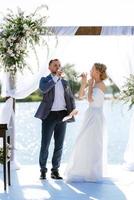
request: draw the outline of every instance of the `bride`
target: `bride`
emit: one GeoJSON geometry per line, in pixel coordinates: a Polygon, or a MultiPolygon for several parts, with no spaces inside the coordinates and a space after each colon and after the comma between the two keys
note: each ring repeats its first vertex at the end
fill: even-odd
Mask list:
{"type": "MultiPolygon", "coordinates": [[[[69,181],[93,181],[93,182],[101,180],[102,176],[103,176],[104,158],[104,154],[106,153],[103,148],[104,146],[103,140],[104,138],[104,126],[103,107],[104,99],[105,85],[103,81],[107,78],[106,70],[106,66],[104,64],[96,63],[95,63],[92,68],[90,72],[91,78],[89,81],[88,92],[88,97],[89,107],[87,108],[82,126],[74,147],[71,157],[65,171],[66,180],[69,181]]],[[[82,76],[81,87],[79,93],[79,97],[81,100],[85,94],[85,89],[87,85],[87,74],[82,73],[84,74],[80,75],[82,76]]]]}

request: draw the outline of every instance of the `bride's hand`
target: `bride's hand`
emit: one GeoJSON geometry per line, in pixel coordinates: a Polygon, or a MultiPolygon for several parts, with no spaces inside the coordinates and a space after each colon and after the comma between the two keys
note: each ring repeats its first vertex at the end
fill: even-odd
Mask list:
{"type": "Polygon", "coordinates": [[[87,82],[87,73],[82,73],[81,75],[82,79],[81,80],[81,84],[86,86],[87,82]]]}
{"type": "Polygon", "coordinates": [[[92,77],[91,80],[90,78],[88,82],[90,86],[93,86],[94,82],[94,79],[92,77]]]}
{"type": "Polygon", "coordinates": [[[88,100],[90,103],[94,101],[92,96],[88,98],[88,100]]]}

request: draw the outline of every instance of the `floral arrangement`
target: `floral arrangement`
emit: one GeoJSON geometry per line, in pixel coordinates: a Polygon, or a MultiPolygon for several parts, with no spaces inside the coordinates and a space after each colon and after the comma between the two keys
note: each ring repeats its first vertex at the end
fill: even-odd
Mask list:
{"type": "Polygon", "coordinates": [[[120,99],[125,101],[125,103],[129,103],[130,105],[129,104],[129,109],[131,109],[134,104],[134,75],[131,74],[129,78],[127,78],[127,82],[126,83],[123,87],[122,91],[121,92],[120,99]]]}
{"type": "MultiPolygon", "coordinates": [[[[6,154],[7,160],[10,159],[11,155],[11,144],[10,146],[7,142],[7,146],[6,151],[7,149],[6,154]]],[[[3,148],[1,146],[0,149],[0,164],[3,164],[4,162],[3,152],[3,148]]]]}
{"type": "Polygon", "coordinates": [[[27,66],[26,63],[25,59],[28,54],[28,48],[30,47],[35,50],[34,51],[36,55],[36,52],[34,46],[35,45],[40,43],[41,38],[41,34],[49,34],[49,31],[47,27],[45,27],[45,23],[46,23],[48,17],[47,16],[43,16],[43,18],[39,13],[39,11],[44,8],[47,9],[47,6],[41,5],[43,6],[38,7],[32,14],[28,15],[26,15],[19,7],[17,14],[14,14],[12,10],[8,10],[8,14],[3,18],[3,22],[0,26],[0,57],[1,67],[4,67],[4,71],[6,72],[10,72],[11,75],[14,76],[18,70],[23,73],[23,69],[27,66]]]}

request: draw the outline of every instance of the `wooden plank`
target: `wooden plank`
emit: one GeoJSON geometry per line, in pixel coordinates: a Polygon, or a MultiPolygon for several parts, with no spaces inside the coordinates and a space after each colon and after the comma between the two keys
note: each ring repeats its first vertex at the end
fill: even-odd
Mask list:
{"type": "Polygon", "coordinates": [[[77,31],[75,35],[100,35],[101,33],[101,31],[102,27],[100,26],[80,26],[77,31]]]}

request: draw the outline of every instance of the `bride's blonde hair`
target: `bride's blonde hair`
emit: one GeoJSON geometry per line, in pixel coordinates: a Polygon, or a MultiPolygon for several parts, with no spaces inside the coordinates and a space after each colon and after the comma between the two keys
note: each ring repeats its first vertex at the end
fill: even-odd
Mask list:
{"type": "Polygon", "coordinates": [[[99,63],[94,63],[94,67],[95,65],[96,70],[100,72],[100,78],[102,81],[108,78],[106,70],[107,70],[107,69],[106,65],[99,63]]]}

